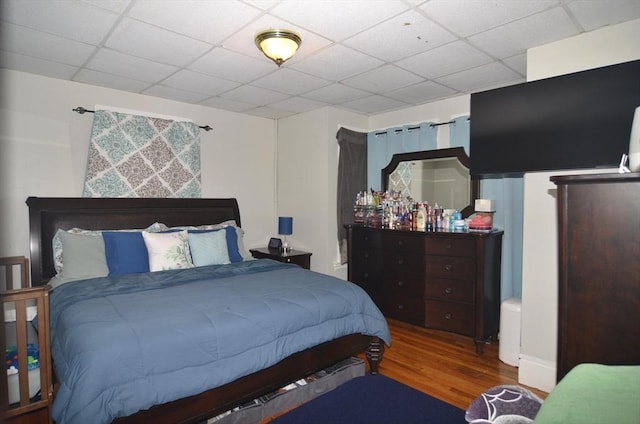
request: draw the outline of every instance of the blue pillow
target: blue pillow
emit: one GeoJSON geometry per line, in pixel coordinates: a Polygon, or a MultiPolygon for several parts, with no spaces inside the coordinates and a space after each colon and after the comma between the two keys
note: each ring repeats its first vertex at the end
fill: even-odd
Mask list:
{"type": "Polygon", "coordinates": [[[149,272],[149,267],[148,252],[141,232],[137,231],[127,232],[105,232],[101,233],[104,240],[107,265],[109,269],[109,275],[119,275],[149,272]]]}
{"type": "Polygon", "coordinates": [[[219,231],[225,231],[226,235],[228,255],[231,263],[239,262],[243,262],[243,258],[240,252],[238,246],[238,238],[237,233],[235,227],[229,226],[220,229],[198,230],[189,230],[188,233],[205,233],[219,231]]]}
{"type": "Polygon", "coordinates": [[[220,231],[196,232],[190,231],[188,235],[189,246],[194,266],[200,266],[226,264],[230,263],[230,259],[228,253],[227,242],[225,233],[220,231]]]}

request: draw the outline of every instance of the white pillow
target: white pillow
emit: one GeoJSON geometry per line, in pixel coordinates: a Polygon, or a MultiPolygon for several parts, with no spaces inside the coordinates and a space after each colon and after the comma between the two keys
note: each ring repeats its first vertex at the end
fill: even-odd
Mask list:
{"type": "Polygon", "coordinates": [[[228,252],[226,230],[223,229],[204,233],[188,233],[188,240],[194,266],[200,266],[224,264],[230,264],[230,258],[228,252]]]}
{"type": "Polygon", "coordinates": [[[149,261],[149,270],[152,271],[187,268],[193,267],[186,230],[163,233],[154,233],[146,231],[141,232],[148,251],[149,261]]]}

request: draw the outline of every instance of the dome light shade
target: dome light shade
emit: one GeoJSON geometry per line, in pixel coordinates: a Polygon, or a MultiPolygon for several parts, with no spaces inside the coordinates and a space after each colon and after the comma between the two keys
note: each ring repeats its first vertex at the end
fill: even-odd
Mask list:
{"type": "Polygon", "coordinates": [[[288,30],[270,29],[259,33],[256,35],[255,40],[256,45],[263,53],[267,57],[273,61],[279,66],[294,55],[302,42],[300,36],[293,32],[288,30]]]}

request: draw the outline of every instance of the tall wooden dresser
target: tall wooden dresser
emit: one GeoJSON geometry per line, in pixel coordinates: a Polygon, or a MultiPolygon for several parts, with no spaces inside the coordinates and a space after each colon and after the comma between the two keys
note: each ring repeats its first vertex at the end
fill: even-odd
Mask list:
{"type": "Polygon", "coordinates": [[[640,249],[640,173],[622,174],[612,173],[569,176],[555,176],[550,179],[558,187],[559,273],[558,349],[557,376],[558,381],[578,363],[592,362],[611,365],[640,364],[640,249]]]}
{"type": "Polygon", "coordinates": [[[499,327],[500,299],[500,275],[502,231],[493,231],[489,233],[405,231],[348,225],[348,248],[349,280],[361,286],[368,292],[385,316],[425,327],[449,331],[473,337],[478,353],[482,353],[484,343],[497,335],[499,327]]]}

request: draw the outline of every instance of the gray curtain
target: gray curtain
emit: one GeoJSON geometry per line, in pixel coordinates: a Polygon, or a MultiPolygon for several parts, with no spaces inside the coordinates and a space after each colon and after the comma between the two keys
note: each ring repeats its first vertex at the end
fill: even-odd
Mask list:
{"type": "Polygon", "coordinates": [[[336,136],[340,150],[339,153],[338,172],[337,205],[338,228],[337,229],[341,263],[343,264],[347,262],[347,233],[344,225],[353,222],[353,208],[356,195],[359,191],[367,190],[367,134],[354,131],[343,128],[339,128],[336,136]]]}

